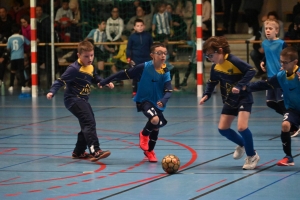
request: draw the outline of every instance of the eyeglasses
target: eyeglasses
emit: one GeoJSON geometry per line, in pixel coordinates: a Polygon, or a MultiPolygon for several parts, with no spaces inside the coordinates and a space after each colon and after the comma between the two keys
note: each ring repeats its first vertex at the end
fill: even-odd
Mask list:
{"type": "Polygon", "coordinates": [[[282,65],[286,65],[294,61],[296,59],[289,61],[284,61],[280,60],[280,64],[282,65]]]}
{"type": "Polygon", "coordinates": [[[214,55],[214,54],[218,52],[216,50],[214,53],[208,54],[205,55],[206,58],[211,59],[214,55]]]}
{"type": "Polygon", "coordinates": [[[168,54],[167,50],[166,52],[158,51],[159,52],[155,52],[152,54],[157,54],[159,56],[163,55],[167,56],[168,54]]]}

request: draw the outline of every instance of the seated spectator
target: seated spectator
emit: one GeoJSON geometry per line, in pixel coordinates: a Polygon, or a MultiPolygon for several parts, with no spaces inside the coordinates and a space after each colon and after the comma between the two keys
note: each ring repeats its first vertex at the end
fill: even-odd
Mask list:
{"type": "Polygon", "coordinates": [[[293,7],[293,18],[294,20],[299,13],[300,15],[300,0],[298,0],[297,4],[293,7]]]}
{"type": "MultiPolygon", "coordinates": [[[[20,20],[21,22],[21,27],[22,35],[27,39],[30,41],[31,39],[31,34],[30,19],[28,15],[23,15],[25,16],[22,16],[20,20]]],[[[24,53],[30,53],[30,46],[26,44],[24,44],[24,53]]]]}
{"type": "MultiPolygon", "coordinates": [[[[104,62],[108,60],[109,56],[109,53],[114,53],[115,51],[115,49],[107,47],[109,46],[107,45],[99,44],[95,44],[95,48],[94,51],[96,60],[97,58],[97,62],[98,74],[101,75],[104,71],[104,62]]],[[[92,39],[94,43],[103,42],[107,42],[107,37],[105,29],[106,29],[106,20],[102,19],[103,20],[99,20],[97,29],[92,29],[86,38],[88,39],[92,39]]]]}
{"type": "Polygon", "coordinates": [[[264,1],[262,0],[244,0],[243,8],[245,13],[246,19],[248,26],[248,34],[252,34],[255,36],[259,30],[260,26],[259,25],[258,17],[261,11],[264,1]]]}
{"type": "Polygon", "coordinates": [[[12,26],[14,23],[14,22],[10,15],[7,14],[7,12],[6,8],[2,7],[0,7],[0,42],[5,43],[6,43],[7,39],[12,35],[12,26]]]}
{"type": "Polygon", "coordinates": [[[79,7],[78,1],[76,0],[71,0],[69,4],[69,7],[72,12],[73,16],[73,20],[71,21],[70,28],[70,41],[73,42],[78,42],[82,40],[82,36],[81,25],[85,22],[81,22],[81,13],[79,7]]]}
{"type": "MultiPolygon", "coordinates": [[[[276,20],[279,22],[279,31],[278,38],[283,39],[284,39],[285,35],[284,30],[284,25],[282,21],[280,20],[279,19],[278,15],[276,11],[272,11],[268,13],[267,16],[268,19],[273,20],[275,19],[276,20]]],[[[265,27],[263,23],[262,30],[262,40],[263,40],[267,39],[264,33],[265,33],[265,27]]]]}
{"type": "MultiPolygon", "coordinates": [[[[298,14],[295,18],[293,23],[289,26],[288,33],[287,33],[290,40],[300,40],[300,14],[298,14]]],[[[298,52],[299,57],[300,57],[300,44],[298,43],[292,43],[292,47],[293,45],[298,52]]],[[[300,58],[297,65],[299,66],[300,64],[300,58]]]]}
{"type": "Polygon", "coordinates": [[[187,26],[187,34],[190,39],[192,36],[194,27],[192,26],[196,26],[193,24],[194,8],[192,1],[188,0],[176,0],[174,1],[175,13],[182,13],[183,19],[187,26]]]}
{"type": "Polygon", "coordinates": [[[202,22],[203,38],[206,39],[210,37],[211,35],[212,22],[211,21],[211,4],[209,0],[205,0],[203,1],[202,10],[202,22]]]}
{"type": "Polygon", "coordinates": [[[152,16],[151,14],[147,15],[146,16],[145,11],[143,7],[142,6],[138,6],[137,8],[136,6],[136,16],[134,16],[130,19],[126,25],[126,30],[132,32],[133,34],[134,30],[134,23],[136,19],[142,19],[144,22],[145,27],[145,31],[151,31],[152,16]]]}
{"type": "Polygon", "coordinates": [[[29,6],[30,8],[29,4],[24,4],[23,0],[14,0],[13,3],[13,5],[9,12],[9,16],[10,14],[15,23],[19,24],[19,26],[21,21],[20,21],[22,16],[31,14],[29,12],[29,6]]]}
{"type": "Polygon", "coordinates": [[[113,7],[112,11],[111,12],[111,17],[108,19],[106,24],[107,24],[106,30],[107,40],[110,41],[120,41],[121,36],[124,29],[124,24],[123,19],[119,17],[119,11],[118,7],[113,7]]]}
{"type": "Polygon", "coordinates": [[[174,30],[174,35],[169,39],[174,41],[182,40],[186,40],[187,38],[187,34],[186,30],[187,26],[184,21],[182,17],[182,13],[175,13],[173,5],[169,3],[166,7],[168,13],[169,12],[171,14],[173,30],[174,30]]]}
{"type": "Polygon", "coordinates": [[[5,87],[2,84],[3,81],[4,83],[4,77],[7,65],[8,65],[10,59],[9,54],[9,53],[5,47],[0,47],[0,87],[5,87]]]}
{"type": "Polygon", "coordinates": [[[62,41],[66,42],[70,42],[70,26],[74,18],[73,17],[72,11],[69,8],[69,0],[63,0],[62,6],[58,10],[55,17],[55,27],[62,41]]]}

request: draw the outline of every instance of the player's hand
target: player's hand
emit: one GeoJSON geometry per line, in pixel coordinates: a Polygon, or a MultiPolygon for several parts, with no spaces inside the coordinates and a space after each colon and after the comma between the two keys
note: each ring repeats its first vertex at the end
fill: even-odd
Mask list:
{"type": "Polygon", "coordinates": [[[264,65],[266,63],[262,62],[260,64],[261,69],[265,72],[266,72],[266,69],[264,65]]]}
{"type": "Polygon", "coordinates": [[[152,33],[152,37],[155,38],[156,36],[154,30],[152,33]]]}
{"type": "Polygon", "coordinates": [[[200,100],[199,105],[203,105],[206,100],[208,99],[208,96],[206,95],[200,100]]]}
{"type": "Polygon", "coordinates": [[[114,87],[114,84],[111,82],[106,85],[106,86],[111,89],[115,88],[114,87]]]}
{"type": "Polygon", "coordinates": [[[234,87],[232,89],[232,93],[237,94],[241,91],[237,88],[235,87],[234,87]]]}
{"type": "Polygon", "coordinates": [[[157,104],[158,107],[162,108],[163,107],[163,103],[160,101],[158,101],[157,104]]]}
{"type": "Polygon", "coordinates": [[[47,99],[51,100],[53,97],[53,93],[49,92],[46,97],[47,97],[47,99]]]}

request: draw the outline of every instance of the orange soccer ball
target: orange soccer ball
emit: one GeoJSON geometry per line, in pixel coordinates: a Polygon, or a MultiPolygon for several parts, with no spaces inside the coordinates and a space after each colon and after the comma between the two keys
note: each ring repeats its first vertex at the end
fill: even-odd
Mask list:
{"type": "Polygon", "coordinates": [[[179,170],[180,166],[180,160],[177,156],[172,154],[169,154],[165,156],[162,160],[162,167],[165,172],[169,174],[173,174],[177,172],[179,170]]]}

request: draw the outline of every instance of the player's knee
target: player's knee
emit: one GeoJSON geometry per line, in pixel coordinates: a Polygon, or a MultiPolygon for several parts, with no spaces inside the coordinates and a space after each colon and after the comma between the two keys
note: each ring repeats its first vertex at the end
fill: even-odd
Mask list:
{"type": "Polygon", "coordinates": [[[290,122],[286,121],[283,121],[282,124],[282,131],[285,132],[289,132],[291,127],[291,126],[290,122]]]}
{"type": "Polygon", "coordinates": [[[220,134],[225,137],[227,137],[229,133],[229,129],[218,129],[220,134]]]}
{"type": "Polygon", "coordinates": [[[154,116],[151,120],[151,123],[155,125],[157,125],[159,122],[159,117],[158,116],[154,116]]]}

